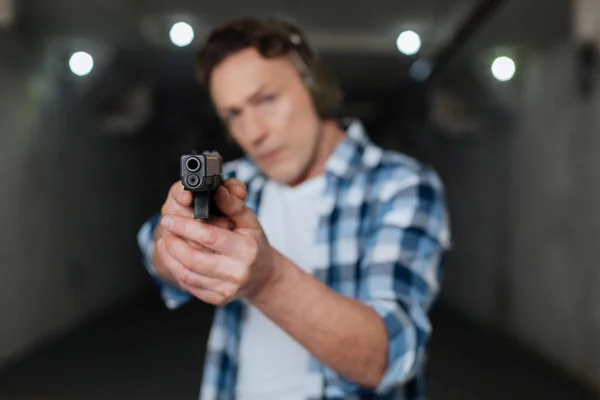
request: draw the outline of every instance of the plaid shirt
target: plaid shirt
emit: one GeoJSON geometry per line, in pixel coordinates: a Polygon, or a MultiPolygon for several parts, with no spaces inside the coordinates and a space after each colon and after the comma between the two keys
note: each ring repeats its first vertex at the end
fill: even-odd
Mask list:
{"type": "MultiPolygon", "coordinates": [[[[389,399],[422,400],[426,398],[426,347],[432,331],[428,313],[439,292],[444,255],[450,246],[449,221],[442,184],[434,170],[402,154],[382,149],[370,141],[359,122],[354,121],[346,128],[347,136],[330,157],[326,166],[326,188],[319,203],[320,221],[315,237],[318,259],[314,275],[334,290],[349,297],[356,298],[371,306],[385,322],[389,336],[389,365],[382,383],[374,391],[360,388],[314,358],[310,359],[304,395],[306,399],[389,399]]],[[[207,349],[200,399],[205,400],[234,400],[235,395],[238,348],[243,328],[242,320],[245,304],[241,299],[216,309],[207,349]]],[[[139,231],[138,240],[146,267],[159,285],[164,301],[169,308],[175,308],[189,300],[190,295],[162,282],[155,272],[150,260],[153,249],[152,233],[161,216],[157,215],[147,221],[139,231]]],[[[262,187],[267,179],[249,159],[245,158],[224,164],[226,178],[235,177],[248,186],[247,206],[258,212],[262,187]]]]}

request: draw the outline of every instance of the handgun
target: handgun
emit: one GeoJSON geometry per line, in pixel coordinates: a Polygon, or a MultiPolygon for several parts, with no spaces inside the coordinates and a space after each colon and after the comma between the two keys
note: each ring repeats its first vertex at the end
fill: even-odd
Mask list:
{"type": "Polygon", "coordinates": [[[193,196],[194,212],[194,218],[205,220],[217,216],[223,215],[216,205],[215,198],[215,193],[219,186],[223,184],[222,162],[222,158],[220,154],[215,152],[205,152],[202,154],[197,154],[195,150],[190,154],[185,154],[181,156],[180,172],[181,180],[185,190],[192,192],[193,196]]]}

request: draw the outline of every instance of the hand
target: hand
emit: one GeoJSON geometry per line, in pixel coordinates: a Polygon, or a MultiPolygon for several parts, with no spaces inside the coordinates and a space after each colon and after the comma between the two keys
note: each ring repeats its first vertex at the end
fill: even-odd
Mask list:
{"type": "Polygon", "coordinates": [[[276,278],[272,260],[274,253],[254,212],[244,204],[246,189],[243,183],[232,178],[217,190],[215,199],[218,207],[233,223],[233,230],[213,223],[196,220],[189,216],[178,214],[165,214],[160,222],[166,231],[157,243],[157,251],[165,262],[165,265],[181,287],[199,299],[215,305],[223,305],[234,299],[242,297],[251,297],[260,292],[262,288],[276,278]],[[200,246],[210,249],[211,253],[200,246]]]}
{"type": "MultiPolygon", "coordinates": [[[[171,186],[166,200],[161,209],[161,216],[171,215],[194,219],[193,196],[191,192],[184,189],[181,181],[177,181],[171,186]]],[[[153,256],[153,263],[158,273],[165,279],[172,283],[176,281],[165,264],[165,261],[156,250],[153,256]]],[[[211,220],[211,223],[226,229],[233,229],[233,223],[228,217],[219,217],[211,220]]],[[[155,231],[154,238],[157,243],[163,237],[165,229],[159,225],[155,231]]],[[[194,242],[189,242],[190,245],[200,249],[207,249],[194,242]]],[[[245,197],[245,191],[242,193],[238,191],[239,197],[245,197]]]]}
{"type": "MultiPolygon", "coordinates": [[[[177,181],[171,186],[166,200],[161,209],[161,215],[175,215],[194,219],[193,197],[192,193],[184,189],[181,181],[177,181]]],[[[228,217],[216,217],[211,219],[211,223],[229,229],[233,229],[233,223],[228,217]]],[[[236,193],[240,198],[245,199],[246,193],[245,188],[236,187],[236,193]]],[[[155,235],[158,240],[159,236],[158,233],[155,235]]]]}

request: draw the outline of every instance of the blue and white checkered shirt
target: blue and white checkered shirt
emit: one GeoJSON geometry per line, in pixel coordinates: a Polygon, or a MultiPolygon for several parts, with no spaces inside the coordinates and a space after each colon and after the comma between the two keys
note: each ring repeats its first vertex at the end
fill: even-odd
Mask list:
{"type": "MultiPolygon", "coordinates": [[[[315,240],[318,254],[314,275],[334,290],[349,297],[358,299],[371,306],[384,320],[389,336],[389,365],[382,383],[374,391],[361,388],[311,357],[307,372],[305,399],[389,399],[422,400],[426,398],[426,349],[432,330],[428,313],[439,293],[444,255],[450,247],[450,229],[443,186],[437,174],[430,168],[403,154],[382,149],[369,140],[360,122],[354,121],[346,128],[347,136],[330,157],[326,166],[326,187],[320,206],[320,222],[315,240]]],[[[238,300],[216,309],[207,349],[200,398],[204,400],[235,400],[235,395],[238,348],[243,327],[244,301],[238,300]]],[[[189,300],[190,294],[165,284],[157,275],[150,261],[153,249],[152,234],[161,215],[155,215],[140,228],[138,239],[146,268],[159,285],[163,299],[169,308],[175,308],[189,300]]],[[[243,158],[224,164],[225,178],[238,178],[248,186],[247,205],[258,213],[261,194],[266,178],[249,159],[243,158]]]]}

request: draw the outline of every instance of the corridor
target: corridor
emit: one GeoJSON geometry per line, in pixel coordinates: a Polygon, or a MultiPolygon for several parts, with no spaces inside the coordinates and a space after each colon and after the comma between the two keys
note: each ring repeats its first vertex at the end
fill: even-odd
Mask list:
{"type": "MultiPolygon", "coordinates": [[[[174,312],[167,311],[153,295],[137,302],[113,311],[74,333],[46,346],[5,369],[0,375],[0,400],[149,400],[160,399],[177,400],[196,399],[201,373],[203,348],[211,311],[198,301],[174,312]]],[[[505,339],[471,324],[444,306],[438,306],[434,314],[435,333],[431,344],[431,361],[430,400],[587,400],[598,399],[593,394],[532,355],[512,345],[505,339]]]]}

